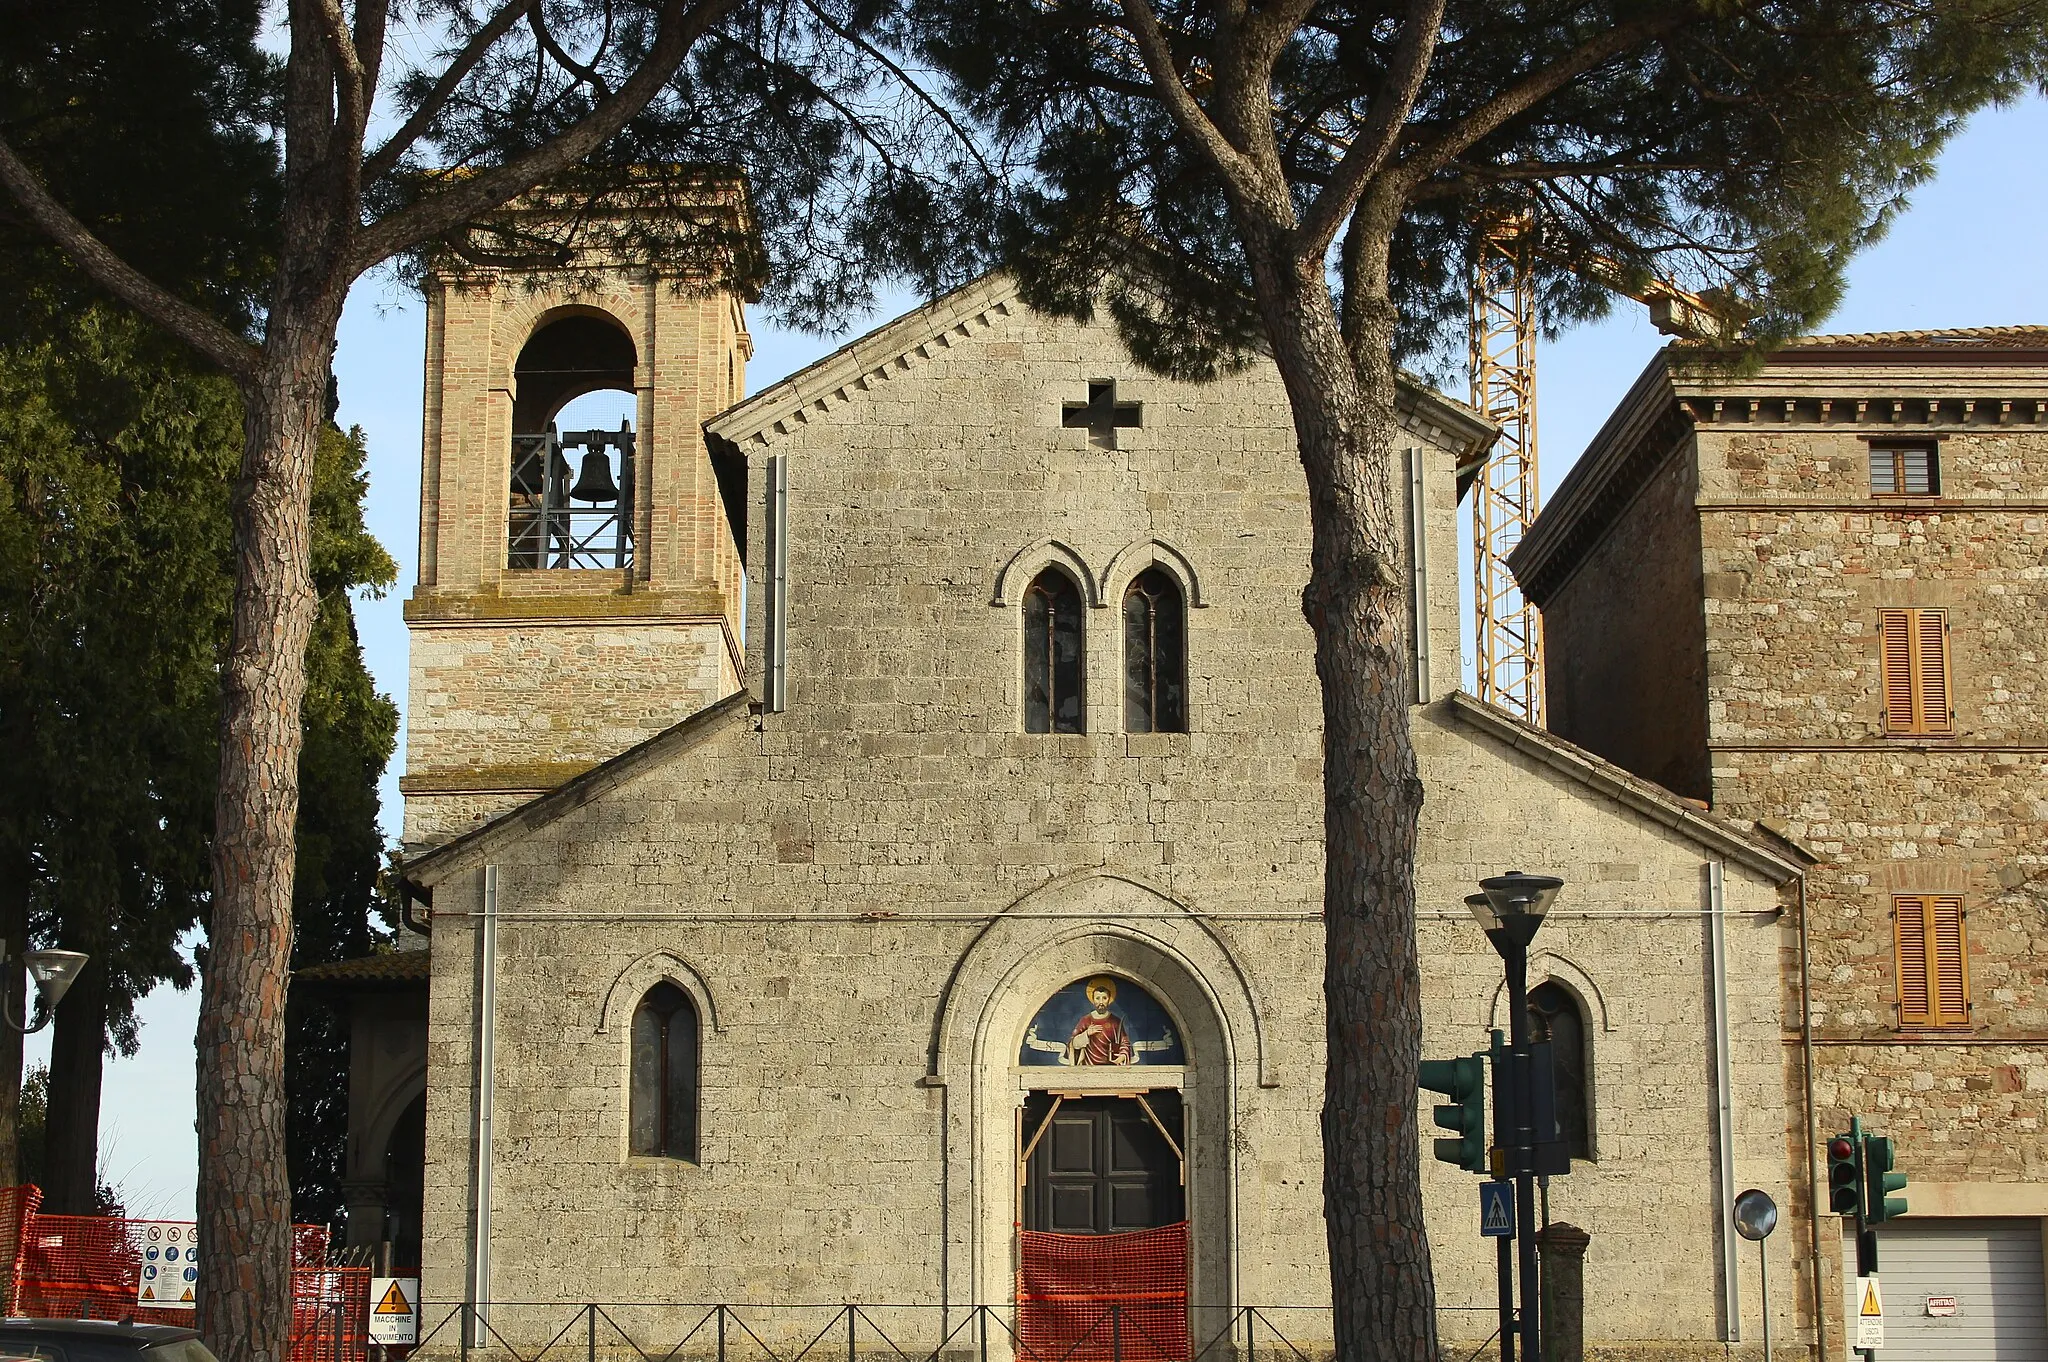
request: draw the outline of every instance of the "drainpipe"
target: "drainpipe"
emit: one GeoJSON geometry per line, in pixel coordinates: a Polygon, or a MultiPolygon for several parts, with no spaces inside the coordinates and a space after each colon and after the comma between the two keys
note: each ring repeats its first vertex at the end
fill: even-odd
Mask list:
{"type": "Polygon", "coordinates": [[[474,1209],[468,1302],[471,1307],[471,1346],[483,1346],[487,1337],[490,1275],[492,1139],[494,1092],[494,1043],[496,996],[497,870],[494,864],[484,867],[484,898],[480,937],[480,974],[474,1054],[477,1078],[473,1188],[474,1209]]]}
{"type": "Polygon", "coordinates": [[[1430,621],[1428,591],[1428,551],[1423,457],[1420,448],[1412,447],[1407,451],[1412,552],[1411,574],[1414,618],[1416,669],[1416,704],[1427,704],[1433,699],[1431,688],[1430,621]]]}
{"type": "Polygon", "coordinates": [[[1817,1358],[1828,1358],[1827,1346],[1821,1223],[1819,1210],[1820,1178],[1817,1166],[1816,1107],[1814,1091],[1815,1052],[1812,1027],[1810,983],[1810,943],[1806,883],[1803,873],[1796,879],[1799,941],[1802,1069],[1805,1113],[1805,1159],[1809,1188],[1812,1288],[1817,1358]]]}
{"type": "Polygon", "coordinates": [[[1707,863],[1709,906],[1709,945],[1711,960],[1714,1057],[1716,1081],[1716,1114],[1718,1145],[1717,1174],[1720,1210],[1721,1273],[1725,1311],[1723,1340],[1733,1343],[1741,1339],[1738,1245],[1731,1221],[1734,1200],[1733,1109],[1731,1039],[1728,1011],[1728,973],[1725,928],[1724,864],[1717,861],[1707,863]]]}

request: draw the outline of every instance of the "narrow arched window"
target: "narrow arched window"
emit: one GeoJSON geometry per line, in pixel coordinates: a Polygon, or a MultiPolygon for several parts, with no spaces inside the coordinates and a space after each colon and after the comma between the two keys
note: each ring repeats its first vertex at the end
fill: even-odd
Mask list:
{"type": "Polygon", "coordinates": [[[1125,728],[1133,733],[1186,731],[1185,682],[1185,614],[1180,586],[1168,573],[1154,566],[1140,574],[1126,591],[1123,604],[1125,728]]]}
{"type": "Polygon", "coordinates": [[[698,1079],[698,1018],[689,996],[672,983],[662,982],[650,989],[634,1012],[631,1035],[630,1129],[632,1154],[697,1160],[698,1079]]]}
{"type": "Polygon", "coordinates": [[[1551,1042],[1554,1078],[1555,1110],[1559,1137],[1574,1158],[1592,1159],[1588,1071],[1584,1020],[1576,999],[1556,982],[1546,982],[1529,991],[1528,1000],[1534,1040],[1551,1042]]]}
{"type": "Polygon", "coordinates": [[[1082,601],[1080,591],[1071,578],[1061,570],[1048,567],[1033,580],[1023,597],[1025,731],[1033,733],[1079,733],[1084,731],[1082,671],[1082,601]]]}

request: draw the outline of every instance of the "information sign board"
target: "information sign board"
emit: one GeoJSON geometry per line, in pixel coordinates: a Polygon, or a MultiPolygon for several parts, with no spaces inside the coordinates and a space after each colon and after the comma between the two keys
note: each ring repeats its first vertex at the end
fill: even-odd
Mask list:
{"type": "Polygon", "coordinates": [[[417,1343],[418,1331],[419,1279],[415,1277],[372,1277],[369,1298],[368,1338],[371,1343],[387,1346],[411,1346],[417,1343]]]}
{"type": "Polygon", "coordinates": [[[196,1226],[188,1222],[151,1221],[135,1223],[130,1230],[136,1235],[140,1260],[136,1288],[136,1304],[154,1308],[194,1309],[198,1271],[196,1257],[196,1226]]]}

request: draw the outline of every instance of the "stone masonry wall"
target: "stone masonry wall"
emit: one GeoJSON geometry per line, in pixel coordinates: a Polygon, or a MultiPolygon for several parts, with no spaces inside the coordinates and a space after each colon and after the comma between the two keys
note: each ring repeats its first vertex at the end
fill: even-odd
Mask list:
{"type": "Polygon", "coordinates": [[[1693,461],[1676,455],[1661,466],[1614,529],[1597,545],[1543,607],[1546,719],[1550,730],[1684,796],[1704,800],[1709,794],[1705,749],[1706,628],[1700,607],[1700,561],[1693,461]]]}
{"type": "Polygon", "coordinates": [[[1769,497],[1794,504],[1705,512],[1703,519],[1714,706],[1716,806],[1737,815],[1772,819],[1824,859],[1809,879],[1819,1121],[1834,1130],[1858,1113],[1879,1122],[1910,1152],[1916,1181],[2037,1181],[2048,1175],[2041,1135],[2048,1113],[2048,826],[2048,570],[2041,508],[1998,506],[2048,479],[2048,432],[1946,432],[1939,444],[1943,501],[1895,506],[1871,502],[1864,432],[1779,430],[1702,435],[1703,501],[1769,497]],[[1972,1024],[1961,1033],[1900,1029],[1891,896],[1896,893],[1951,893],[1963,896],[1972,1024]],[[1876,614],[1889,605],[1947,609],[1955,738],[1903,739],[1883,735],[1876,614]]]}
{"type": "MultiPolygon", "coordinates": [[[[791,458],[789,711],[730,717],[696,744],[520,836],[480,842],[424,871],[435,884],[425,1294],[459,1300],[469,1246],[478,922],[485,865],[496,873],[499,939],[492,1292],[508,1299],[798,1302],[1007,1300],[1014,1172],[1017,1031],[1001,1020],[1096,961],[1125,968],[1184,1012],[1198,1287],[1224,1298],[1310,1307],[1326,1301],[1318,1126],[1322,1061],[1320,702],[1298,595],[1307,569],[1307,514],[1283,391],[1267,370],[1199,388],[1141,375],[1107,332],[996,308],[865,394],[822,404],[769,448],[791,458]],[[1022,734],[1017,607],[991,604],[1003,565],[1039,539],[1055,538],[1098,576],[1125,548],[1157,538],[1186,555],[1209,603],[1188,613],[1189,734],[1124,735],[1116,718],[1116,599],[1087,612],[1090,732],[1022,734]],[[701,1161],[688,1163],[626,1154],[626,1026],[634,1000],[662,977],[688,989],[703,1013],[701,1161]],[[1104,376],[1145,410],[1107,451],[1060,425],[1060,406],[1104,376]],[[988,1013],[960,1012],[976,979],[993,989],[988,1013]]],[[[1428,1054],[1478,1050],[1498,1016],[1500,966],[1460,904],[1478,878],[1516,865],[1564,874],[1568,895],[1539,940],[1538,968],[1586,1000],[1595,1078],[1599,1160],[1552,1184],[1552,1212],[1592,1231],[1590,1337],[1641,1344],[1631,1355],[1722,1357],[1711,1242],[1726,1216],[1697,1170],[1713,1117],[1703,872],[1716,853],[1438,707],[1418,713],[1417,747],[1428,789],[1419,873],[1428,1054]]],[[[1782,1189],[1788,1117],[1777,983],[1786,937],[1771,876],[1731,864],[1728,924],[1738,1180],[1782,1189]]],[[[1425,1160],[1426,1193],[1446,1336],[1477,1341],[1491,1331],[1491,1248],[1477,1236],[1474,1179],[1425,1160]]],[[[1455,584],[1451,452],[1432,451],[1434,582],[1455,584]]],[[[493,1326],[544,1337],[567,1318],[559,1307],[506,1308],[493,1326]]]]}

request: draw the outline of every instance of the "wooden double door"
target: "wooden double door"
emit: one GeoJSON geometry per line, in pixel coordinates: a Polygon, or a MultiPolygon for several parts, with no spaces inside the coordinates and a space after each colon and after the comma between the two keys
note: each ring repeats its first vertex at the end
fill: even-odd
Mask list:
{"type": "Polygon", "coordinates": [[[1047,1092],[1030,1093],[1023,1109],[1025,1229],[1070,1234],[1113,1234],[1177,1223],[1186,1218],[1183,1151],[1185,1147],[1182,1096],[1174,1090],[1152,1090],[1139,1095],[1063,1095],[1047,1092]]]}

